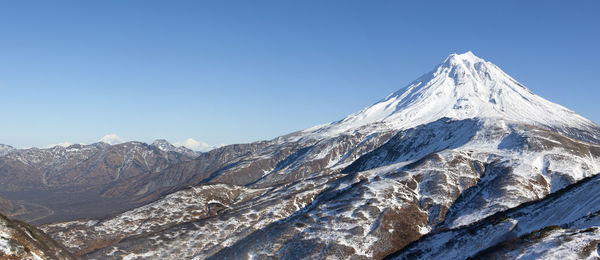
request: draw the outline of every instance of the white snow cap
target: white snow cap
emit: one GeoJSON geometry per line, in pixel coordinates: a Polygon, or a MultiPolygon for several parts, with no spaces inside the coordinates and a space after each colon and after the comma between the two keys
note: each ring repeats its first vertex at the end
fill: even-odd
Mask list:
{"type": "Polygon", "coordinates": [[[99,142],[103,142],[112,145],[119,144],[125,142],[124,140],[115,134],[108,134],[99,140],[99,142]]]}
{"type": "Polygon", "coordinates": [[[340,121],[305,130],[320,135],[334,135],[372,123],[381,122],[388,128],[397,129],[406,129],[438,120],[444,117],[455,119],[484,118],[501,118],[505,120],[530,124],[582,128],[595,126],[595,124],[570,110],[539,97],[493,64],[478,57],[470,51],[462,54],[451,54],[437,67],[432,71],[422,76],[404,88],[392,94],[371,106],[348,116],[340,121]]]}
{"type": "Polygon", "coordinates": [[[214,149],[218,146],[210,145],[207,142],[197,141],[191,138],[189,138],[184,141],[174,143],[173,145],[177,146],[181,146],[185,147],[194,151],[206,152],[214,149]]]}

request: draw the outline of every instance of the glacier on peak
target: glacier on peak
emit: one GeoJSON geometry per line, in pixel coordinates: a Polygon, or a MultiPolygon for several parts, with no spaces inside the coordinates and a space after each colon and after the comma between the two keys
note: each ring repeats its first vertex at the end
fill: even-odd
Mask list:
{"type": "MultiPolygon", "coordinates": [[[[449,118],[458,120],[475,118],[484,119],[501,119],[511,122],[522,123],[549,127],[562,132],[567,132],[571,129],[589,129],[593,128],[595,133],[599,128],[593,122],[562,106],[551,102],[535,94],[492,63],[479,58],[470,51],[462,54],[451,54],[432,71],[422,76],[405,87],[370,106],[348,116],[342,120],[304,130],[303,132],[319,136],[333,136],[344,132],[351,131],[370,125],[387,130],[392,129],[401,130],[432,122],[442,118],[449,118]]],[[[600,138],[594,134],[587,134],[593,139],[600,138]]]]}

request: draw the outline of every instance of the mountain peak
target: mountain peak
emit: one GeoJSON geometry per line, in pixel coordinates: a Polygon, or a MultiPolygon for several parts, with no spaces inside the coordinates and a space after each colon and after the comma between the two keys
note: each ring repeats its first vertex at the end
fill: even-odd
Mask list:
{"type": "Polygon", "coordinates": [[[492,63],[478,57],[470,51],[462,54],[451,54],[431,72],[425,74],[404,88],[392,94],[369,107],[348,116],[342,120],[325,125],[305,130],[314,132],[320,135],[333,135],[375,123],[382,125],[388,129],[405,129],[432,122],[445,117],[458,120],[475,118],[486,119],[501,119],[506,121],[551,127],[560,129],[597,127],[594,123],[559,105],[546,100],[536,95],[492,63]]]}
{"type": "Polygon", "coordinates": [[[467,51],[467,52],[460,54],[455,53],[451,54],[444,60],[443,64],[456,64],[468,62],[468,63],[483,62],[485,61],[475,55],[470,51],[467,51]]]}
{"type": "Polygon", "coordinates": [[[481,87],[485,87],[485,81],[494,80],[503,80],[516,81],[506,74],[500,69],[492,63],[485,60],[474,55],[471,51],[461,54],[451,54],[444,60],[430,76],[434,78],[442,76],[455,80],[455,86],[463,85],[467,80],[474,80],[484,84],[475,84],[481,87]]]}
{"type": "Polygon", "coordinates": [[[164,151],[171,151],[176,149],[176,147],[164,139],[157,139],[150,145],[156,147],[161,150],[164,151]]]}

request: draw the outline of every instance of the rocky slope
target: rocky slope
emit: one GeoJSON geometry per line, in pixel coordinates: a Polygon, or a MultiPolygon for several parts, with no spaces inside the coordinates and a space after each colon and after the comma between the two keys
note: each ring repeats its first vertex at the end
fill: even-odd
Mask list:
{"type": "Polygon", "coordinates": [[[600,238],[600,197],[596,196],[600,193],[600,174],[583,180],[543,199],[522,205],[459,228],[435,232],[430,234],[399,252],[390,258],[397,259],[458,259],[470,257],[476,257],[486,259],[498,257],[507,258],[554,258],[591,259],[598,257],[600,238]]]}
{"type": "Polygon", "coordinates": [[[102,142],[89,145],[72,145],[68,147],[57,146],[46,149],[31,148],[27,149],[5,149],[5,153],[0,156],[0,194],[12,203],[12,210],[2,206],[2,214],[36,223],[71,219],[81,217],[97,217],[131,208],[140,204],[128,204],[118,193],[110,197],[100,196],[109,186],[127,179],[141,178],[148,172],[160,171],[172,164],[191,160],[198,155],[192,151],[181,147],[177,148],[161,140],[150,145],[138,142],[129,142],[116,145],[110,145],[102,142]]]}
{"type": "MultiPolygon", "coordinates": [[[[93,259],[132,257],[149,258],[214,258],[218,259],[257,258],[380,258],[426,239],[445,230],[458,230],[466,225],[478,223],[529,202],[563,194],[560,190],[600,172],[600,127],[571,111],[537,96],[492,64],[469,53],[451,55],[435,69],[403,89],[375,104],[336,122],[311,128],[267,141],[223,147],[200,155],[196,159],[171,165],[165,169],[111,185],[102,195],[108,197],[125,194],[128,200],[139,203],[156,200],[146,206],[102,219],[81,220],[47,225],[42,228],[78,254],[93,259]]],[[[566,229],[545,240],[523,242],[521,247],[533,250],[536,246],[562,240],[574,231],[566,229]]],[[[582,241],[593,241],[596,231],[580,233],[582,241]]],[[[491,239],[481,248],[467,250],[474,254],[496,244],[491,239]]],[[[583,197],[572,197],[571,203],[579,202],[583,197]]]]}
{"type": "MultiPolygon", "coordinates": [[[[349,173],[343,179],[339,179],[331,189],[317,197],[311,206],[248,237],[240,238],[236,244],[217,253],[216,258],[242,257],[249,254],[264,257],[275,255],[314,257],[336,256],[342,258],[351,256],[369,258],[380,258],[402,247],[435,229],[466,224],[528,201],[535,200],[582,178],[597,173],[598,146],[581,143],[586,154],[549,149],[538,150],[532,149],[524,152],[505,149],[474,149],[480,145],[487,146],[489,139],[482,142],[477,137],[493,135],[486,131],[477,134],[459,148],[449,149],[402,159],[390,164],[363,171],[349,173]],[[595,157],[587,158],[588,151],[595,151],[595,157]]],[[[402,142],[383,145],[396,147],[415,142],[409,139],[402,142]]],[[[536,136],[518,145],[522,146],[536,142],[536,136]]],[[[503,140],[511,138],[512,132],[501,134],[503,140]]],[[[463,138],[459,135],[450,135],[448,139],[463,138]]],[[[443,133],[441,138],[434,137],[437,141],[445,140],[443,133]]],[[[423,140],[420,136],[415,133],[412,137],[423,140]]],[[[460,121],[454,121],[459,125],[465,125],[460,121]]],[[[425,147],[422,142],[416,147],[425,147]]]]}
{"type": "Polygon", "coordinates": [[[105,195],[128,193],[131,200],[147,201],[191,185],[207,183],[220,183],[253,187],[257,188],[274,186],[289,183],[297,180],[335,172],[350,164],[354,160],[378,147],[389,139],[394,132],[382,131],[366,134],[362,132],[348,133],[331,138],[314,139],[310,138],[293,141],[289,141],[289,137],[282,137],[268,141],[264,141],[248,144],[239,144],[222,147],[200,155],[194,160],[173,165],[164,170],[147,174],[141,179],[131,179],[114,185],[105,191],[105,195]]]}
{"type": "Polygon", "coordinates": [[[24,222],[11,220],[0,214],[0,259],[28,260],[49,259],[79,259],[59,244],[54,241],[44,233],[36,228],[24,222]]]}

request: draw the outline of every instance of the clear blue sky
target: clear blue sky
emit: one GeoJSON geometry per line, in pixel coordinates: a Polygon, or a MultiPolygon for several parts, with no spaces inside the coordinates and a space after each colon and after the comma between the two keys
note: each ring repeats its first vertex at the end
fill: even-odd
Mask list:
{"type": "Polygon", "coordinates": [[[315,125],[339,119],[373,103],[404,86],[439,63],[450,53],[472,50],[476,55],[493,62],[539,95],[574,110],[598,123],[600,90],[600,1],[416,1],[87,1],[15,1],[0,1],[0,142],[18,147],[47,145],[64,141],[90,143],[112,132],[127,140],[151,141],[159,137],[174,142],[192,138],[214,144],[247,142],[271,138],[315,125]]]}

